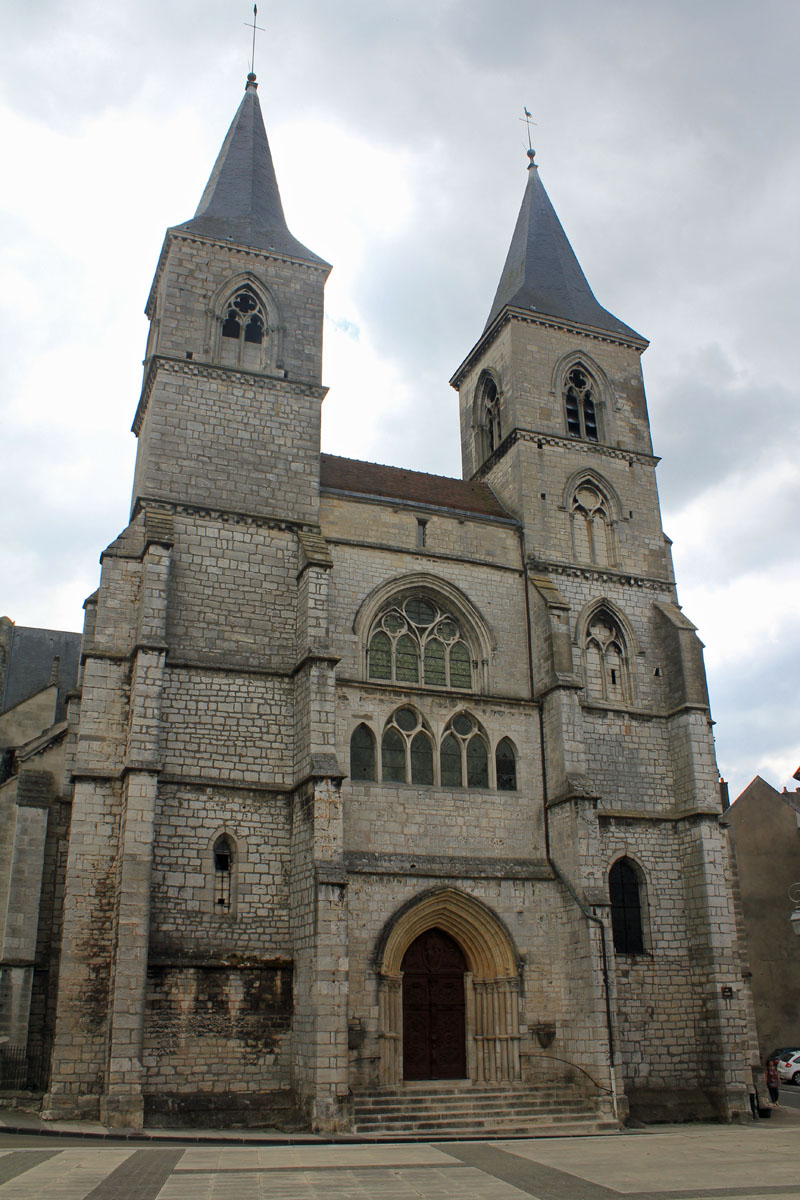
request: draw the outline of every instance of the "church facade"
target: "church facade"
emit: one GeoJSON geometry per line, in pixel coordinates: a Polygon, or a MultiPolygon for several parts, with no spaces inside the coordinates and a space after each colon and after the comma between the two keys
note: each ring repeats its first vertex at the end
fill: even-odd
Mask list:
{"type": "Polygon", "coordinates": [[[701,643],[677,601],[669,548],[661,523],[640,359],[647,342],[596,302],[530,159],[522,207],[486,327],[450,381],[459,393],[463,479],[457,480],[321,454],[323,288],[330,267],[291,236],[285,218],[252,76],[194,218],[167,231],[152,287],[130,524],[103,553],[100,589],[87,600],[79,685],[70,703],[62,802],[72,805],[53,995],[52,1061],[46,1115],[95,1114],[110,1124],[304,1121],[319,1130],[412,1130],[434,1108],[441,1128],[523,1130],[554,1120],[566,1096],[574,1119],[733,1114],[745,1108],[753,1035],[720,802],[701,643]]]}

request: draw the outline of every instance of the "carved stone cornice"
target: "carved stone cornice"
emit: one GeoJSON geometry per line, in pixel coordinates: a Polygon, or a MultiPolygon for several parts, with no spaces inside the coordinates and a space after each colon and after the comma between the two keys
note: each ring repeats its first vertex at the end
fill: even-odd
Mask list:
{"type": "Polygon", "coordinates": [[[204,360],[180,358],[162,354],[154,354],[148,359],[140,398],[131,429],[138,437],[145,416],[156,378],[160,371],[197,378],[230,381],[252,385],[258,383],[272,387],[289,388],[292,392],[310,396],[321,401],[327,393],[328,387],[300,380],[288,379],[283,375],[260,371],[250,371],[239,366],[228,366],[210,363],[204,360]]]}

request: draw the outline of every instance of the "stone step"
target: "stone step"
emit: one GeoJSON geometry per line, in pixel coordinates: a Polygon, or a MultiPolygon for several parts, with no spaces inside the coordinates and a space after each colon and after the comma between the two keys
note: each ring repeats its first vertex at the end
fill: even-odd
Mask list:
{"type": "Polygon", "coordinates": [[[389,1129],[355,1129],[353,1136],[360,1141],[379,1142],[401,1142],[499,1139],[590,1136],[616,1134],[620,1132],[616,1121],[587,1119],[556,1124],[544,1121],[516,1126],[468,1126],[450,1127],[438,1130],[401,1129],[393,1127],[389,1129]]]}
{"type": "Polygon", "coordinates": [[[589,1114],[596,1115],[594,1105],[582,1104],[481,1104],[447,1105],[435,1104],[428,1105],[406,1104],[385,1108],[375,1104],[372,1108],[354,1108],[355,1121],[385,1121],[402,1120],[412,1114],[419,1119],[438,1116],[457,1117],[481,1116],[502,1117],[515,1117],[519,1120],[550,1115],[583,1117],[589,1114]]]}

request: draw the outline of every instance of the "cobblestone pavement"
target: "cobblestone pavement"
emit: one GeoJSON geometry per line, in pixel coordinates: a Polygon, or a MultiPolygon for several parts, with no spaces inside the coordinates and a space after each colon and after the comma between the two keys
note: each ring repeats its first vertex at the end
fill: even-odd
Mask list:
{"type": "Polygon", "coordinates": [[[94,1142],[59,1144],[57,1139],[41,1138],[33,1149],[30,1136],[16,1149],[12,1135],[0,1135],[0,1200],[264,1200],[489,1200],[535,1197],[541,1200],[778,1200],[800,1197],[799,1119],[790,1124],[731,1127],[707,1126],[672,1127],[610,1136],[429,1144],[179,1145],[94,1142]]]}

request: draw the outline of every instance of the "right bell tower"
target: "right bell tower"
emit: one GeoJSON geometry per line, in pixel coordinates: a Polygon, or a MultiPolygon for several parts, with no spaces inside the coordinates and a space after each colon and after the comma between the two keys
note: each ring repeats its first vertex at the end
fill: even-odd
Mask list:
{"type": "Polygon", "coordinates": [[[661,527],[651,440],[640,359],[649,342],[601,306],[595,298],[543,186],[533,151],[529,151],[528,182],[506,260],[483,334],[451,381],[459,392],[463,475],[486,480],[525,526],[526,551],[544,563],[583,563],[661,577],[670,574],[669,554],[661,527]]]}
{"type": "Polygon", "coordinates": [[[651,438],[640,359],[649,342],[597,302],[543,186],[530,149],[526,190],[484,332],[450,381],[459,393],[463,478],[485,481],[519,522],[531,644],[531,680],[541,726],[545,851],[556,876],[590,921],[601,920],[607,928],[612,1002],[609,1013],[619,1092],[645,1120],[679,1113],[701,1077],[715,1115],[728,1116],[742,1106],[746,1064],[754,1046],[746,968],[739,951],[727,840],[720,822],[720,797],[701,641],[678,604],[669,543],[662,528],[651,438]],[[659,1022],[661,1064],[642,1055],[654,1021],[659,1022]],[[686,1063],[687,1021],[699,1022],[705,1037],[686,1063]]]}

